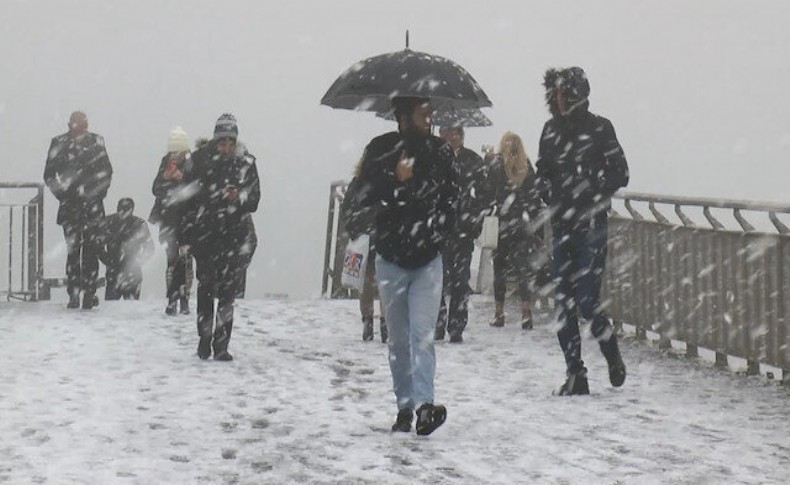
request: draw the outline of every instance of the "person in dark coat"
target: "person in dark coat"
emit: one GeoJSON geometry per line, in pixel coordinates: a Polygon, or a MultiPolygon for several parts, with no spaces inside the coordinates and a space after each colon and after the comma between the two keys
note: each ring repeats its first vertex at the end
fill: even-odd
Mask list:
{"type": "Polygon", "coordinates": [[[228,361],[234,359],[228,350],[233,324],[234,302],[237,290],[238,271],[248,263],[248,254],[244,248],[249,229],[244,217],[257,210],[260,198],[260,186],[255,158],[238,141],[238,128],[235,118],[229,114],[224,114],[217,121],[212,140],[192,154],[184,179],[194,194],[188,201],[181,227],[182,242],[181,253],[189,252],[194,255],[197,265],[198,293],[197,325],[199,338],[198,355],[201,359],[210,358],[213,349],[215,360],[228,361]],[[215,313],[215,298],[218,302],[215,313]]]}
{"type": "Polygon", "coordinates": [[[59,202],[57,223],[63,227],[67,248],[66,272],[69,301],[67,307],[72,309],[80,307],[80,293],[83,293],[82,308],[91,309],[98,300],[95,295],[98,276],[98,245],[99,227],[105,215],[103,201],[110,186],[113,170],[105,148],[104,139],[99,135],[88,131],[88,119],[84,113],[77,111],[70,115],[68,132],[52,139],[43,176],[45,183],[59,202]]]}
{"type": "Polygon", "coordinates": [[[440,128],[440,137],[448,143],[455,155],[456,171],[459,175],[459,192],[455,226],[448,236],[443,252],[444,278],[440,309],[435,332],[435,340],[444,340],[445,333],[449,333],[449,342],[454,343],[463,343],[463,333],[468,321],[468,304],[470,289],[469,284],[474,241],[481,234],[483,218],[490,204],[486,167],[481,157],[471,150],[463,146],[464,140],[464,131],[461,126],[440,128]]]}
{"type": "Polygon", "coordinates": [[[592,335],[596,338],[607,361],[611,384],[618,387],[625,382],[626,371],[612,327],[601,306],[600,289],[607,251],[607,214],[613,194],[628,183],[629,171],[624,153],[610,121],[589,111],[590,86],[585,72],[579,66],[565,69],[546,71],[544,82],[547,103],[553,118],[545,123],[541,137],[537,169],[542,198],[550,206],[553,235],[553,258],[556,283],[555,297],[560,325],[558,336],[567,366],[567,379],[559,390],[559,395],[588,394],[587,370],[581,357],[581,344],[577,313],[591,324],[592,335]]]}
{"type": "MultiPolygon", "coordinates": [[[[361,182],[359,175],[361,170],[362,158],[354,169],[354,176],[348,185],[341,207],[340,212],[343,219],[343,225],[347,233],[349,240],[354,240],[366,234],[369,236],[370,244],[363,288],[359,295],[359,305],[363,328],[362,337],[363,341],[371,341],[374,337],[374,304],[376,289],[375,264],[370,262],[375,260],[376,253],[375,246],[375,225],[378,208],[373,206],[362,207],[356,203],[361,182]]],[[[383,305],[383,301],[380,298],[380,315],[379,324],[380,336],[382,343],[387,343],[388,335],[383,305]]]]}
{"type": "Polygon", "coordinates": [[[438,138],[430,135],[432,109],[427,99],[396,97],[392,101],[399,130],[374,138],[365,149],[360,174],[359,205],[378,207],[375,226],[376,268],[380,296],[383,300],[389,337],[389,360],[398,412],[392,431],[407,432],[411,430],[413,415],[416,408],[416,432],[421,435],[430,434],[443,423],[446,417],[446,407],[434,404],[435,351],[433,338],[442,289],[442,248],[454,223],[457,194],[457,180],[451,147],[438,138]]]}
{"type": "Polygon", "coordinates": [[[180,225],[183,217],[185,204],[190,195],[190,189],[184,181],[185,166],[191,157],[187,134],[179,127],[175,127],[170,133],[168,140],[167,153],[162,159],[151,189],[155,197],[155,203],[149,216],[148,222],[159,226],[159,240],[164,245],[167,257],[166,288],[168,302],[165,311],[169,315],[176,315],[180,303],[180,314],[189,314],[189,292],[191,285],[192,264],[190,255],[179,255],[181,243],[180,225]]]}
{"type": "Polygon", "coordinates": [[[521,327],[526,330],[532,329],[533,325],[530,303],[530,283],[536,273],[531,263],[536,260],[541,241],[539,226],[541,207],[540,193],[537,189],[535,172],[524,148],[521,138],[513,132],[506,132],[500,141],[499,153],[495,156],[490,165],[489,182],[492,192],[495,211],[499,221],[497,246],[493,253],[494,276],[495,315],[489,325],[501,328],[505,323],[504,307],[506,292],[506,281],[508,273],[515,269],[521,306],[521,327]]]}
{"type": "Polygon", "coordinates": [[[246,292],[246,278],[247,270],[252,260],[258,244],[258,240],[252,216],[251,214],[245,214],[242,221],[245,227],[245,234],[242,240],[242,244],[239,254],[239,267],[237,272],[236,291],[236,298],[241,299],[245,298],[246,292]]]}
{"type": "Polygon", "coordinates": [[[142,265],[153,254],[154,246],[147,223],[142,219],[133,215],[134,207],[134,201],[130,198],[121,198],[117,206],[117,213],[107,217],[103,224],[103,230],[101,258],[106,267],[106,277],[105,300],[131,299],[139,300],[142,281],[143,280],[142,265]]]}

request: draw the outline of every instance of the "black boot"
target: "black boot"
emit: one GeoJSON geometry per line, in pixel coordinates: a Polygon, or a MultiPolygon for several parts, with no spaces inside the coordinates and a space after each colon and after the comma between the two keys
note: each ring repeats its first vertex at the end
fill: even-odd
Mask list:
{"type": "Polygon", "coordinates": [[[83,296],[82,309],[85,310],[89,310],[93,308],[94,307],[96,302],[95,299],[96,298],[94,294],[86,293],[83,296]]]}
{"type": "Polygon", "coordinates": [[[175,300],[170,300],[165,310],[166,315],[172,316],[177,314],[177,301],[175,300]]]}
{"type": "Polygon", "coordinates": [[[417,418],[415,427],[418,435],[428,435],[440,427],[445,422],[447,414],[446,406],[427,403],[420,406],[416,412],[417,418]]]}
{"type": "Polygon", "coordinates": [[[67,305],[67,309],[78,309],[80,306],[80,300],[78,291],[73,293],[70,293],[70,296],[69,301],[67,305]]]}
{"type": "Polygon", "coordinates": [[[434,339],[434,340],[439,341],[441,341],[445,339],[445,337],[446,331],[444,327],[438,326],[435,328],[434,339]]]}
{"type": "Polygon", "coordinates": [[[407,408],[399,410],[396,421],[391,428],[392,432],[410,432],[412,423],[413,415],[413,410],[407,408]]]}
{"type": "Polygon", "coordinates": [[[614,387],[619,387],[624,384],[626,377],[626,368],[621,355],[618,344],[616,335],[613,333],[607,341],[600,341],[599,344],[601,350],[607,361],[610,381],[614,387]]]}
{"type": "Polygon", "coordinates": [[[462,333],[458,332],[451,332],[449,342],[458,344],[463,343],[463,338],[462,333]]]}
{"type": "Polygon", "coordinates": [[[387,343],[388,339],[388,331],[385,320],[384,318],[380,318],[380,334],[381,342],[383,343],[387,343]]]}
{"type": "Polygon", "coordinates": [[[197,353],[200,359],[207,360],[211,356],[212,348],[212,339],[210,334],[207,336],[201,336],[198,344],[197,353]]]}
{"type": "Polygon", "coordinates": [[[569,370],[567,373],[567,378],[565,382],[555,394],[561,396],[580,395],[589,395],[589,389],[587,375],[587,369],[582,365],[573,370],[569,370]]]}
{"type": "Polygon", "coordinates": [[[182,296],[180,299],[180,314],[185,315],[190,315],[189,300],[188,296],[182,296]]]}
{"type": "Polygon", "coordinates": [[[373,317],[363,317],[362,320],[363,324],[363,328],[362,341],[370,341],[374,339],[373,317]]]}

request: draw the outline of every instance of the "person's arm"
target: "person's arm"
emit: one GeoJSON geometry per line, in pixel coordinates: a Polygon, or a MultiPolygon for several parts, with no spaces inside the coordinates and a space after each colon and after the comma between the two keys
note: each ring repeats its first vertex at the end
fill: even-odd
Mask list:
{"type": "Polygon", "coordinates": [[[245,164],[242,169],[244,171],[241,184],[238,188],[238,198],[241,209],[245,212],[250,213],[255,212],[258,208],[261,196],[260,187],[260,182],[255,158],[251,155],[247,155],[244,162],[245,164]]]}
{"type": "Polygon", "coordinates": [[[441,191],[439,208],[440,212],[440,220],[442,231],[445,237],[449,234],[458,222],[456,219],[459,194],[459,183],[461,176],[455,159],[455,155],[449,145],[445,144],[439,149],[439,155],[443,161],[447,168],[447,175],[441,191]]]}
{"type": "Polygon", "coordinates": [[[536,189],[539,196],[547,205],[551,206],[552,190],[551,182],[554,178],[553,168],[554,166],[554,160],[549,159],[549,151],[547,148],[547,142],[546,137],[548,126],[548,121],[544,126],[540,138],[538,159],[536,163],[537,170],[535,184],[536,189]]]}
{"type": "Polygon", "coordinates": [[[59,136],[52,139],[48,152],[43,178],[45,183],[55,197],[60,201],[66,198],[68,193],[68,188],[60,180],[60,170],[63,158],[62,150],[65,148],[59,136]]]}
{"type": "Polygon", "coordinates": [[[609,120],[603,119],[603,130],[601,137],[603,143],[602,150],[604,159],[603,170],[598,175],[597,183],[601,191],[606,197],[610,197],[619,189],[627,185],[630,177],[628,165],[622,148],[616,136],[613,126],[609,120]]]}

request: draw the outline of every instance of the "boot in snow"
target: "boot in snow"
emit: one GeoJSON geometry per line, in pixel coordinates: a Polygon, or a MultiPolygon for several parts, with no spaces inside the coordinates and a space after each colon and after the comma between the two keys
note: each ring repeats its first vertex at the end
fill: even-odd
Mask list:
{"type": "Polygon", "coordinates": [[[69,301],[67,305],[67,309],[78,309],[80,306],[80,300],[78,292],[77,294],[72,294],[69,299],[69,301]]]}
{"type": "Polygon", "coordinates": [[[417,418],[415,427],[418,435],[429,435],[443,424],[446,419],[447,413],[445,406],[427,403],[420,406],[417,411],[417,418]]]}
{"type": "Polygon", "coordinates": [[[177,302],[174,300],[169,302],[165,310],[166,315],[171,316],[176,315],[177,311],[177,302]]]}
{"type": "Polygon", "coordinates": [[[197,352],[198,355],[201,360],[207,360],[211,356],[212,346],[212,340],[210,335],[200,337],[197,352]]]}
{"type": "Polygon", "coordinates": [[[412,423],[413,415],[413,410],[407,408],[399,410],[399,411],[395,422],[391,428],[392,432],[410,432],[412,423]]]}
{"type": "Polygon", "coordinates": [[[522,301],[522,316],[521,323],[522,329],[527,330],[533,330],[533,322],[531,310],[530,306],[529,301],[522,301]]]}
{"type": "Polygon", "coordinates": [[[434,339],[434,340],[439,341],[444,340],[445,338],[445,332],[446,334],[445,328],[438,326],[435,328],[434,339]]]}
{"type": "Polygon", "coordinates": [[[363,325],[363,330],[362,341],[370,341],[374,339],[373,317],[362,317],[363,325]]]}
{"type": "Polygon", "coordinates": [[[572,371],[570,369],[567,374],[567,378],[565,382],[555,394],[559,396],[584,395],[589,395],[589,389],[587,375],[587,370],[583,365],[580,368],[572,371]]]}
{"type": "Polygon", "coordinates": [[[380,334],[381,342],[383,343],[387,343],[388,339],[388,331],[385,320],[386,319],[382,318],[380,320],[380,334]]]}
{"type": "Polygon", "coordinates": [[[502,327],[505,325],[504,306],[504,301],[495,301],[495,315],[493,319],[489,323],[490,326],[495,327],[502,327]]]}
{"type": "Polygon", "coordinates": [[[615,334],[612,334],[610,338],[606,341],[601,340],[599,343],[601,350],[607,361],[610,381],[614,387],[619,387],[624,384],[626,377],[626,368],[621,355],[615,334]]]}
{"type": "Polygon", "coordinates": [[[182,296],[180,299],[180,314],[183,315],[190,315],[189,300],[188,296],[182,296]]]}

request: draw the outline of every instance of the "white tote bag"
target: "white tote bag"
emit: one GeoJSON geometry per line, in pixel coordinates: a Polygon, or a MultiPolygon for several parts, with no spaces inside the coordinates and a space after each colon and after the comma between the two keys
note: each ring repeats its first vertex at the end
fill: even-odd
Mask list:
{"type": "Polygon", "coordinates": [[[483,220],[482,230],[480,235],[476,240],[477,245],[482,249],[496,249],[498,241],[499,227],[498,217],[494,216],[485,216],[483,220]]]}
{"type": "Polygon", "coordinates": [[[363,287],[369,255],[369,237],[366,233],[355,239],[349,240],[346,247],[342,271],[341,283],[344,287],[361,291],[363,287]]]}

